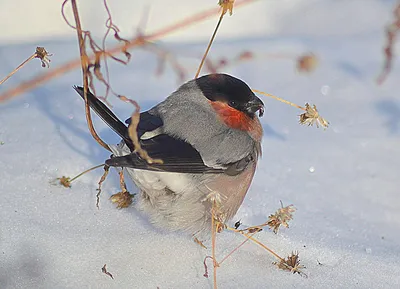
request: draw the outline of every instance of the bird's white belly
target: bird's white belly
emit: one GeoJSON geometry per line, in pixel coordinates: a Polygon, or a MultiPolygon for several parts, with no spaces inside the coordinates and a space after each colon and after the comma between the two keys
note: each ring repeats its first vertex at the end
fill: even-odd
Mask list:
{"type": "MultiPolygon", "coordinates": [[[[203,231],[209,220],[209,206],[205,200],[209,191],[204,184],[214,177],[212,176],[196,175],[142,170],[130,168],[124,168],[128,173],[135,184],[140,190],[140,196],[136,199],[138,209],[144,211],[149,217],[151,222],[158,227],[165,228],[172,230],[186,230],[195,233],[203,231]]],[[[126,155],[131,151],[124,145],[119,144],[118,146],[109,146],[116,156],[126,155]]]]}
{"type": "Polygon", "coordinates": [[[126,170],[129,174],[134,182],[140,189],[145,191],[149,194],[155,195],[157,191],[163,191],[167,188],[177,194],[181,194],[188,190],[192,191],[197,184],[193,184],[193,180],[190,176],[182,174],[165,172],[158,172],[126,168],[126,170]]]}

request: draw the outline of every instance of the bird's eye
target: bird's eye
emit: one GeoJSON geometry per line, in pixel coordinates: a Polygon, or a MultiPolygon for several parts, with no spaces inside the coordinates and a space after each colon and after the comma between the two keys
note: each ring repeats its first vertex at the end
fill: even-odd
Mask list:
{"type": "Polygon", "coordinates": [[[229,105],[233,107],[234,107],[238,104],[233,100],[231,100],[230,102],[229,100],[229,105]]]}

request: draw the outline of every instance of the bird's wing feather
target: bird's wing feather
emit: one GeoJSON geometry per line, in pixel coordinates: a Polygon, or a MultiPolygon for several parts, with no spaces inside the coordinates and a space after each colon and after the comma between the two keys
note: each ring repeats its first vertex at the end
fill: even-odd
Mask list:
{"type": "Polygon", "coordinates": [[[195,174],[200,173],[223,173],[223,170],[206,166],[203,161],[199,153],[189,144],[183,141],[164,134],[162,134],[146,140],[141,140],[142,148],[154,159],[161,159],[163,163],[161,164],[149,164],[137,154],[133,152],[127,155],[114,157],[107,160],[106,163],[111,166],[122,167],[126,167],[145,170],[158,171],[181,173],[191,173],[195,174]]]}

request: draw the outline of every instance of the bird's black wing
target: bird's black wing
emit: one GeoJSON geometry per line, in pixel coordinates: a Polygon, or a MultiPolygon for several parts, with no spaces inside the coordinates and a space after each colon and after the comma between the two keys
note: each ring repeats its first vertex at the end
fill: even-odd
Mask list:
{"type": "Polygon", "coordinates": [[[144,140],[141,140],[141,147],[154,159],[161,159],[163,164],[149,164],[146,160],[142,159],[139,155],[133,152],[127,155],[123,156],[112,157],[106,161],[107,165],[118,167],[125,167],[155,171],[159,171],[181,173],[190,173],[194,174],[203,173],[223,173],[224,170],[206,166],[197,150],[193,148],[190,144],[182,140],[177,139],[165,134],[161,134],[152,138],[144,140]]]}
{"type": "MultiPolygon", "coordinates": [[[[163,164],[150,164],[135,153],[133,144],[129,137],[127,126],[118,119],[113,112],[96,97],[88,91],[87,96],[90,107],[98,114],[100,118],[116,132],[125,142],[133,153],[123,156],[116,156],[106,160],[106,164],[115,167],[126,167],[146,170],[183,173],[223,173],[224,169],[218,169],[206,166],[203,161],[198,151],[188,143],[184,141],[165,134],[160,134],[148,139],[140,139],[140,143],[143,149],[154,159],[161,159],[163,164]]],[[[139,139],[147,132],[151,132],[162,126],[163,122],[161,118],[147,112],[140,113],[140,120],[137,129],[139,139]]],[[[74,87],[83,99],[83,87],[74,87]]],[[[125,122],[130,124],[130,118],[125,122]]]]}

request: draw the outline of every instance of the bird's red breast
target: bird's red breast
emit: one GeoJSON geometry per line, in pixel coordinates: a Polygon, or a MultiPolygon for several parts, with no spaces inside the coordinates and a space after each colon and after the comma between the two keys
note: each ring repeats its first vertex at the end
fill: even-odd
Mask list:
{"type": "Polygon", "coordinates": [[[212,107],[217,113],[220,117],[223,122],[228,126],[235,129],[247,131],[256,141],[260,141],[262,136],[262,128],[260,123],[257,117],[252,118],[243,112],[231,107],[226,103],[219,101],[213,101],[215,102],[210,102],[212,107]]]}

